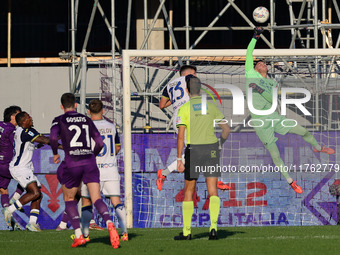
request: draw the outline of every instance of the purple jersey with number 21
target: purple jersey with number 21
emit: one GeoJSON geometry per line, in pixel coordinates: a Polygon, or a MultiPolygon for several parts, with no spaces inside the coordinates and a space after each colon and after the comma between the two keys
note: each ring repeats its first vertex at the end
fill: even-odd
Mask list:
{"type": "Polygon", "coordinates": [[[65,162],[68,168],[76,167],[86,165],[90,163],[96,162],[95,156],[98,155],[104,145],[103,141],[97,129],[92,120],[88,117],[75,111],[69,111],[57,117],[53,120],[50,135],[50,144],[54,155],[57,155],[58,137],[60,137],[65,154],[65,162]],[[96,143],[92,152],[91,145],[91,138],[96,143]]]}

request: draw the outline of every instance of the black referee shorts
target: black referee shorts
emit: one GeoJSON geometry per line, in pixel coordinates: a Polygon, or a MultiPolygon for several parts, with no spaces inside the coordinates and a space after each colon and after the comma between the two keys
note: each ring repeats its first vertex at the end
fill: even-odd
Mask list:
{"type": "Polygon", "coordinates": [[[185,150],[185,170],[184,172],[185,180],[197,180],[201,172],[206,177],[221,177],[221,171],[218,171],[219,162],[220,154],[218,147],[218,143],[213,144],[195,145],[188,144],[185,150]]]}

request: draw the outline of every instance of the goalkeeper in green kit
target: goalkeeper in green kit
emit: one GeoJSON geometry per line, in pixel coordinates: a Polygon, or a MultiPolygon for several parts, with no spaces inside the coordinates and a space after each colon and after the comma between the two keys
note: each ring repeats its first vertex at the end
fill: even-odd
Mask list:
{"type": "MultiPolygon", "coordinates": [[[[257,135],[266,148],[269,152],[274,163],[280,170],[281,174],[285,177],[288,183],[296,193],[302,193],[303,191],[301,187],[292,179],[287,171],[284,171],[284,164],[281,158],[276,142],[279,139],[274,136],[275,132],[282,135],[289,133],[300,135],[303,139],[314,147],[314,152],[321,152],[329,154],[333,154],[336,152],[333,149],[320,146],[312,134],[309,133],[305,128],[298,124],[294,126],[296,122],[290,121],[276,111],[268,115],[257,115],[251,112],[251,117],[254,124],[258,119],[260,124],[261,125],[256,124],[255,130],[257,135]],[[281,124],[284,119],[287,124],[284,126],[281,124]],[[264,121],[270,119],[275,120],[276,121],[264,121]]],[[[252,91],[253,107],[257,110],[268,110],[272,107],[273,89],[278,86],[275,80],[267,78],[268,69],[266,63],[263,61],[258,61],[254,67],[253,55],[252,55],[257,41],[264,29],[260,27],[256,27],[254,30],[254,35],[249,44],[247,50],[245,68],[247,101],[248,99],[248,88],[251,87],[252,91]]]]}

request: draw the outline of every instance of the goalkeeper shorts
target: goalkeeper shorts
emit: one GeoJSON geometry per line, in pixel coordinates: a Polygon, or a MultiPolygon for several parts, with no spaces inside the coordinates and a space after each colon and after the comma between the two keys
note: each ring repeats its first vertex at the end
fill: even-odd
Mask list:
{"type": "Polygon", "coordinates": [[[276,142],[278,139],[275,135],[274,133],[277,133],[283,135],[287,134],[296,124],[295,120],[290,120],[285,117],[286,116],[281,115],[276,112],[266,116],[252,116],[251,122],[254,127],[255,130],[257,135],[266,148],[269,145],[276,142]]]}

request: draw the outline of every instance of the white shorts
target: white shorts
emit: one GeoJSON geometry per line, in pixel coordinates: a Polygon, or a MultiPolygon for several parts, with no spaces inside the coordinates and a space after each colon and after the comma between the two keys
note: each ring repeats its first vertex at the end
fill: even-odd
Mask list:
{"type": "MultiPolygon", "coordinates": [[[[111,180],[107,181],[101,181],[100,184],[100,190],[102,194],[106,197],[110,197],[115,196],[120,197],[120,180],[111,180]]],[[[86,198],[90,198],[90,197],[87,186],[83,183],[82,182],[81,191],[81,196],[86,198]]]]}
{"type": "Polygon", "coordinates": [[[31,167],[27,166],[23,167],[21,166],[18,166],[14,167],[10,167],[10,172],[14,180],[16,180],[22,187],[26,189],[29,184],[33,182],[36,182],[38,187],[41,187],[41,185],[39,181],[35,175],[34,174],[34,170],[33,166],[31,167]]]}

